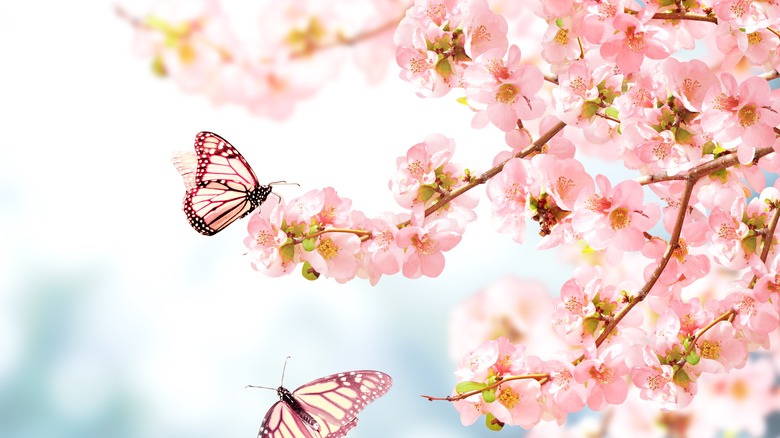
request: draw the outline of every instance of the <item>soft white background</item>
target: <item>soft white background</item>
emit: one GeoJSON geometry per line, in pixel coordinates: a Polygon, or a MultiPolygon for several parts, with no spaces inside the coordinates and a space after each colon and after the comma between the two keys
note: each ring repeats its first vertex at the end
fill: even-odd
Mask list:
{"type": "MultiPolygon", "coordinates": [[[[169,160],[171,151],[191,148],[194,134],[202,129],[220,133],[240,149],[263,181],[287,180],[301,184],[276,188],[287,199],[331,185],[369,215],[397,209],[387,186],[398,156],[431,133],[440,132],[457,140],[456,161],[478,171],[488,168],[493,155],[505,146],[496,130],[472,131],[469,126],[471,114],[451,98],[422,101],[398,78],[395,64],[379,87],[369,88],[351,65],[317,97],[300,105],[293,117],[281,124],[254,117],[242,108],[213,106],[202,96],[185,95],[171,82],[152,77],[148,60],[133,56],[131,27],[114,14],[111,2],[65,2],[48,0],[35,2],[4,2],[0,7],[0,287],[0,437],[254,437],[264,413],[277,398],[272,391],[244,389],[245,384],[278,386],[283,359],[290,354],[285,384],[290,390],[312,379],[339,371],[364,368],[384,370],[394,378],[393,390],[365,410],[350,437],[496,436],[480,424],[464,429],[454,408],[445,402],[427,403],[419,394],[448,395],[454,385],[454,364],[447,352],[447,326],[451,307],[506,273],[542,280],[554,290],[566,279],[568,268],[557,268],[553,253],[537,253],[493,232],[484,199],[479,209],[480,221],[470,225],[462,243],[447,255],[446,271],[437,279],[384,278],[376,288],[359,279],[345,286],[326,279],[310,283],[297,274],[274,280],[252,270],[244,254],[245,220],[208,239],[192,231],[180,209],[184,186],[169,160]]],[[[499,436],[518,436],[517,427],[499,436]]]]}

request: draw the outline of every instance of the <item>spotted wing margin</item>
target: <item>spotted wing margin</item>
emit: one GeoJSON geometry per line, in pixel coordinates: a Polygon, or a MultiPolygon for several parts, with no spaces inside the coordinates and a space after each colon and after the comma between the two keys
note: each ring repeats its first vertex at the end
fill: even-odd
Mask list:
{"type": "Polygon", "coordinates": [[[203,235],[212,235],[220,231],[236,220],[243,217],[253,209],[245,188],[240,184],[230,181],[210,181],[187,191],[183,201],[183,208],[192,227],[203,235]]]}
{"type": "Polygon", "coordinates": [[[233,181],[244,186],[249,190],[254,189],[259,183],[256,175],[243,156],[228,142],[217,134],[203,131],[197,134],[195,141],[195,150],[198,160],[195,180],[198,185],[210,181],[233,181]]]}
{"type": "Polygon", "coordinates": [[[258,438],[322,438],[318,432],[314,431],[307,425],[300,418],[286,403],[279,401],[273,405],[264,418],[260,429],[258,433],[258,438]]]}
{"type": "Polygon", "coordinates": [[[386,393],[392,385],[392,378],[383,372],[364,370],[358,370],[335,374],[321,378],[304,385],[292,392],[293,396],[301,403],[302,407],[320,423],[323,437],[337,437],[342,436],[357,423],[357,414],[365,408],[367,404],[372,402],[386,393]]]}

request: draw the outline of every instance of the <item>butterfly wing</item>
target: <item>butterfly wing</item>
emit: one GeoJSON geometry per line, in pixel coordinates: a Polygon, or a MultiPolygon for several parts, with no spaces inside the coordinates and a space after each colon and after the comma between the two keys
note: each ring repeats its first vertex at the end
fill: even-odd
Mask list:
{"type": "Polygon", "coordinates": [[[196,135],[194,147],[198,160],[195,179],[198,184],[209,181],[233,181],[244,187],[248,191],[259,185],[258,179],[244,157],[226,140],[214,133],[203,131],[196,135]]]}
{"type": "Polygon", "coordinates": [[[320,431],[322,437],[333,438],[342,437],[357,424],[357,414],[365,408],[367,404],[372,402],[386,393],[392,385],[392,378],[383,372],[364,370],[358,370],[335,374],[315,380],[296,389],[292,394],[304,410],[320,424],[320,431]]]}
{"type": "Polygon", "coordinates": [[[311,430],[293,410],[284,401],[279,401],[273,405],[264,418],[260,430],[258,434],[258,438],[321,438],[320,434],[311,430]]]}
{"type": "Polygon", "coordinates": [[[195,153],[174,153],[172,161],[184,180],[185,187],[188,189],[183,201],[183,209],[192,227],[201,234],[212,235],[220,231],[234,221],[245,216],[259,206],[271,192],[271,187],[260,185],[254,172],[241,154],[228,142],[216,134],[204,131],[197,134],[195,141],[195,153]]]}

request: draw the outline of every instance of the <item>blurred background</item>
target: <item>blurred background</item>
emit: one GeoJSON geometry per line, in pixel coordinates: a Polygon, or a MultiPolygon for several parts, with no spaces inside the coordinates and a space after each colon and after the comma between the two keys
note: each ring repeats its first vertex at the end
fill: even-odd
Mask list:
{"type": "MultiPolygon", "coordinates": [[[[362,279],[343,285],[324,278],[311,283],[296,274],[275,280],[251,269],[242,241],[246,234],[246,219],[209,239],[191,230],[180,207],[185,187],[169,160],[172,150],[191,150],[195,132],[216,131],[242,151],[262,181],[290,180],[301,185],[276,188],[287,199],[330,185],[369,215],[397,209],[387,185],[395,169],[395,158],[436,131],[457,140],[456,161],[476,170],[487,169],[494,154],[506,147],[498,130],[471,130],[471,113],[452,99],[428,100],[417,98],[406,83],[398,80],[394,64],[379,86],[370,87],[350,63],[316,98],[301,103],[289,119],[276,123],[232,106],[215,107],[204,97],[182,93],[175,84],[152,75],[148,60],[133,55],[133,27],[117,16],[111,2],[6,2],[0,5],[0,119],[2,123],[0,181],[0,437],[174,437],[255,436],[265,412],[278,398],[270,391],[243,388],[248,384],[278,386],[285,356],[290,355],[284,385],[290,389],[327,374],[361,368],[384,370],[395,379],[392,390],[365,410],[350,437],[496,436],[480,423],[465,429],[450,403],[425,401],[419,394],[447,396],[453,388],[455,364],[448,354],[448,322],[452,308],[493,280],[509,274],[539,279],[555,290],[568,276],[569,268],[557,269],[553,253],[535,253],[532,243],[521,247],[493,231],[484,201],[461,244],[448,254],[444,272],[438,279],[383,278],[375,288],[362,279]]],[[[500,433],[515,436],[522,432],[516,428],[500,433]]]]}
{"type": "MultiPolygon", "coordinates": [[[[445,255],[447,264],[440,278],[409,280],[400,275],[382,278],[376,287],[359,278],[343,286],[325,278],[310,283],[297,274],[271,279],[251,269],[244,244],[246,219],[209,238],[192,231],[180,207],[185,187],[170,161],[171,151],[191,149],[196,132],[207,129],[225,137],[243,153],[262,182],[285,180],[301,184],[274,187],[286,200],[330,185],[370,217],[388,210],[399,211],[388,188],[399,155],[434,132],[456,139],[455,160],[477,173],[487,169],[496,153],[506,149],[502,132],[471,129],[472,113],[449,96],[443,99],[419,99],[408,84],[398,79],[394,62],[373,87],[351,62],[345,62],[337,76],[281,122],[255,116],[241,106],[214,106],[205,96],[185,93],[174,83],[154,76],[149,58],[137,56],[133,27],[116,13],[115,3],[101,2],[6,2],[0,5],[0,118],[2,129],[0,171],[0,437],[255,437],[264,414],[277,399],[275,392],[243,388],[248,384],[277,387],[285,358],[290,355],[284,385],[291,390],[320,376],[355,369],[378,369],[394,377],[393,389],[366,409],[349,437],[478,437],[523,436],[520,427],[490,433],[480,421],[464,428],[454,407],[445,402],[428,402],[419,395],[446,396],[455,385],[453,349],[465,349],[475,334],[456,330],[470,306],[480,306],[472,294],[510,278],[536,281],[527,292],[556,294],[573,270],[555,251],[535,252],[536,228],[530,224],[525,246],[493,231],[488,205],[483,200],[461,243],[445,255]]],[[[721,415],[743,416],[750,421],[780,407],[769,389],[743,411],[725,409],[721,415]]],[[[257,30],[257,5],[225,0],[237,29],[257,30]]],[[[654,407],[630,405],[626,425],[651,416],[654,407]]],[[[592,172],[627,177],[593,159],[586,164],[592,172]]],[[[144,14],[156,1],[134,2],[129,13],[144,14]]],[[[770,377],[753,381],[769,386],[778,358],[773,366],[762,362],[770,377]]],[[[666,435],[651,424],[647,436],[666,435]]],[[[571,423],[588,421],[575,414],[571,423]]]]}

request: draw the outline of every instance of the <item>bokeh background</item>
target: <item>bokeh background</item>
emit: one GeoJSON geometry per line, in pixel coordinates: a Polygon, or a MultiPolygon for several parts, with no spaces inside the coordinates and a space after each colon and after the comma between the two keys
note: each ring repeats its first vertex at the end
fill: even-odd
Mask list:
{"type": "Polygon", "coordinates": [[[555,291],[571,272],[550,252],[535,253],[533,237],[524,247],[493,231],[484,201],[477,210],[481,219],[469,226],[462,243],[448,254],[445,272],[437,279],[383,278],[376,288],[359,279],[343,286],[325,278],[310,283],[298,275],[273,279],[251,269],[242,241],[246,233],[246,219],[209,239],[191,230],[180,208],[184,187],[169,159],[173,150],[190,150],[196,131],[217,131],[239,148],[263,181],[287,180],[301,184],[276,188],[287,200],[313,189],[331,186],[369,215],[397,209],[387,185],[395,169],[395,158],[430,134],[438,132],[457,140],[456,161],[476,170],[487,169],[493,156],[505,146],[498,130],[472,131],[469,112],[451,99],[419,100],[392,66],[381,85],[370,88],[350,64],[315,99],[302,103],[290,119],[280,123],[254,117],[240,107],[215,107],[203,97],[183,94],[174,84],[152,76],[148,60],[132,55],[132,27],[117,17],[110,1],[3,2],[0,6],[0,126],[0,410],[0,437],[254,437],[266,411],[277,398],[273,392],[243,388],[249,383],[277,387],[285,356],[291,355],[284,385],[291,389],[325,374],[360,368],[384,370],[394,378],[393,390],[362,412],[359,424],[349,437],[518,436],[522,431],[514,427],[495,435],[479,423],[465,429],[451,404],[423,400],[419,394],[446,396],[453,389],[455,362],[448,355],[448,326],[451,310],[474,292],[507,275],[537,279],[555,291]]]}

